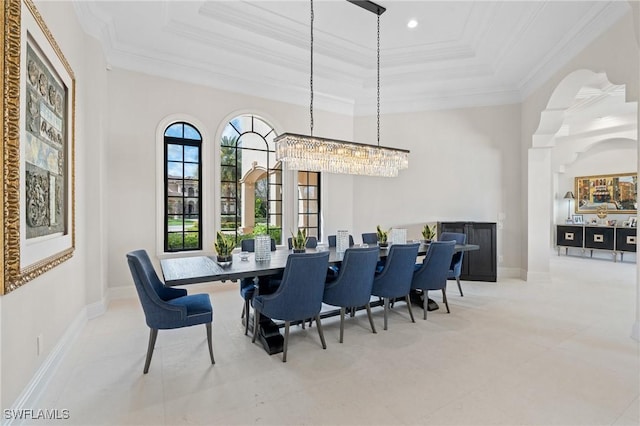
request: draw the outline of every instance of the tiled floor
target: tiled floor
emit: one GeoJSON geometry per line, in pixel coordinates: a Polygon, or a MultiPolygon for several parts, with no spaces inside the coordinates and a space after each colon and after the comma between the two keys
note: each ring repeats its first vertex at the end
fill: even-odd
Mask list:
{"type": "Polygon", "coordinates": [[[373,310],[379,334],[371,334],[364,312],[347,322],[344,345],[338,343],[339,321],[331,319],[324,322],[328,348],[322,351],[315,327],[305,330],[293,327],[287,363],[281,363],[281,354],[269,356],[246,336],[240,321],[242,303],[235,284],[213,284],[198,288],[210,291],[214,310],[214,338],[215,366],[210,365],[204,326],[160,332],[149,374],[142,375],[148,332],[137,299],[113,301],[105,315],[90,321],[51,382],[40,403],[41,408],[69,409],[71,424],[217,424],[226,424],[481,425],[639,425],[639,344],[629,338],[636,311],[635,264],[554,256],[552,283],[528,283],[510,279],[495,283],[463,282],[465,297],[460,297],[454,284],[449,287],[450,315],[442,308],[422,320],[422,312],[416,309],[416,324],[411,323],[402,303],[391,314],[388,332],[382,330],[382,309],[373,310]]]}

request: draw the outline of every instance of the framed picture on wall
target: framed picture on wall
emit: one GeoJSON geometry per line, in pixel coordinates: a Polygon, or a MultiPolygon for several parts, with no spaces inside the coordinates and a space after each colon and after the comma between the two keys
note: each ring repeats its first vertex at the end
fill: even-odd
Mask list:
{"type": "Polygon", "coordinates": [[[636,213],[637,209],[637,173],[621,173],[617,174],[577,177],[575,179],[575,194],[576,198],[575,207],[575,213],[597,213],[599,209],[606,208],[609,214],[630,213],[636,213]]]}
{"type": "Polygon", "coordinates": [[[573,223],[576,224],[583,224],[583,215],[573,215],[572,218],[573,223]]]}
{"type": "Polygon", "coordinates": [[[4,210],[1,214],[4,236],[3,254],[4,265],[0,294],[8,293],[72,257],[75,246],[74,153],[75,117],[75,77],[71,67],[40,14],[31,0],[5,0],[0,28],[3,35],[2,47],[5,67],[2,76],[4,114],[2,119],[4,186],[3,198],[4,210]]]}

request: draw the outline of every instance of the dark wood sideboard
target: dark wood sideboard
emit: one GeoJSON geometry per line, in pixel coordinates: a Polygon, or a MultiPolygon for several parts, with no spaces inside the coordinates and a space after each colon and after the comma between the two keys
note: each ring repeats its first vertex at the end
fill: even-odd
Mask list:
{"type": "Polygon", "coordinates": [[[479,246],[479,250],[471,252],[464,253],[462,268],[460,279],[463,280],[497,282],[497,268],[496,255],[497,251],[496,242],[496,222],[438,222],[437,227],[437,232],[438,240],[442,232],[453,232],[466,234],[467,238],[466,244],[475,244],[479,246]]]}
{"type": "Polygon", "coordinates": [[[589,249],[591,258],[594,250],[610,251],[615,262],[617,259],[618,252],[622,261],[625,252],[636,252],[636,247],[637,229],[628,227],[565,224],[567,225],[557,225],[556,236],[556,244],[559,255],[561,248],[565,248],[565,254],[568,254],[568,250],[572,248],[582,249],[582,253],[589,249]]]}

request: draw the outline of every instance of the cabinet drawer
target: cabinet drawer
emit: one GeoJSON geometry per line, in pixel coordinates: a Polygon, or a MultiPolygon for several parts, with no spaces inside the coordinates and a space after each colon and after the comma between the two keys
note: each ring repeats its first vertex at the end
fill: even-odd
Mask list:
{"type": "Polygon", "coordinates": [[[616,228],[616,250],[619,251],[636,252],[637,233],[635,228],[616,228]]]}
{"type": "Polygon", "coordinates": [[[557,246],[577,247],[582,248],[583,246],[583,232],[584,228],[581,226],[562,226],[558,225],[557,228],[557,246]]]}
{"type": "Polygon", "coordinates": [[[585,227],[585,248],[601,249],[606,250],[614,250],[614,228],[596,227],[585,227]]]}

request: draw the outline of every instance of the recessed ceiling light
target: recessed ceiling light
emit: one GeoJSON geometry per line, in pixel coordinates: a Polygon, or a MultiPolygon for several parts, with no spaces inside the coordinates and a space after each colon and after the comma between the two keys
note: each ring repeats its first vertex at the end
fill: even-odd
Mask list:
{"type": "Polygon", "coordinates": [[[414,19],[412,19],[408,21],[407,26],[410,29],[416,28],[418,25],[418,21],[414,19]]]}

